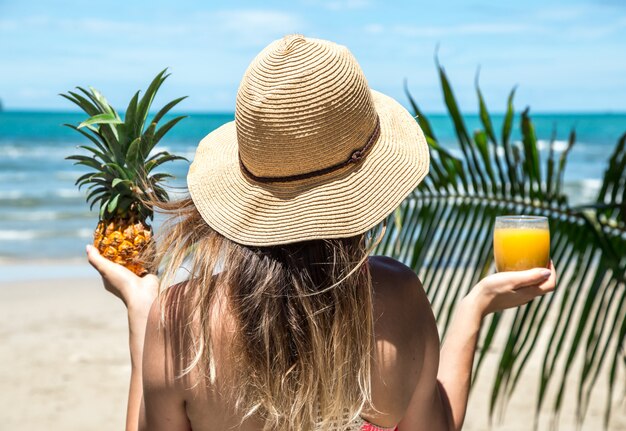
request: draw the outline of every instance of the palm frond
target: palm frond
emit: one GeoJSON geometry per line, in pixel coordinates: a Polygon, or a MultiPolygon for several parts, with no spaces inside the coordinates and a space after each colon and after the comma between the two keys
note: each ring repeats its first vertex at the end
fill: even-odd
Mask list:
{"type": "Polygon", "coordinates": [[[456,304],[481,278],[493,271],[492,229],[496,216],[510,214],[542,215],[549,217],[551,233],[551,256],[559,272],[559,283],[555,293],[535,300],[513,312],[510,320],[495,314],[488,318],[482,329],[474,376],[479,374],[497,333],[502,330],[507,334],[497,368],[491,396],[490,413],[494,413],[497,406],[504,406],[524,373],[528,357],[539,348],[543,359],[541,373],[532,377],[539,379],[536,407],[537,411],[550,401],[554,414],[561,410],[568,383],[566,377],[576,371],[579,377],[577,396],[579,419],[583,419],[598,375],[606,373],[609,383],[609,395],[606,405],[606,422],[610,417],[611,401],[619,368],[624,369],[624,335],[626,331],[626,134],[619,142],[610,160],[597,201],[578,208],[571,207],[563,190],[563,175],[568,155],[574,146],[575,132],[571,132],[567,148],[560,154],[555,154],[553,141],[546,156],[539,149],[529,108],[519,115],[520,142],[510,142],[514,119],[514,88],[508,99],[499,141],[478,83],[476,85],[482,129],[469,134],[444,69],[437,63],[445,103],[455,129],[462,157],[454,157],[436,138],[429,122],[405,86],[409,101],[427,138],[431,154],[431,173],[395,213],[400,222],[390,224],[377,252],[393,256],[415,269],[421,277],[441,329],[445,332],[456,304]],[[555,384],[555,395],[548,400],[548,388],[555,384]],[[544,349],[539,342],[548,338],[544,349]]]}

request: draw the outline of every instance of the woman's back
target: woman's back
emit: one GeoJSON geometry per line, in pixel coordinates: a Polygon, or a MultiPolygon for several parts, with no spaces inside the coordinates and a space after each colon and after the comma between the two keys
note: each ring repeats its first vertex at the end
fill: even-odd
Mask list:
{"type": "MultiPolygon", "coordinates": [[[[393,259],[382,257],[371,257],[367,263],[371,273],[374,298],[373,307],[374,315],[375,359],[372,363],[372,402],[377,411],[369,410],[362,413],[362,418],[383,428],[394,428],[403,417],[420,378],[425,373],[436,375],[439,342],[433,315],[420,283],[413,271],[393,259]]],[[[175,360],[185,354],[178,349],[181,345],[168,329],[167,337],[159,336],[159,314],[155,306],[148,324],[148,338],[152,333],[153,351],[170,352],[164,359],[167,363],[153,362],[155,373],[155,383],[162,385],[164,379],[167,387],[178,395],[184,403],[191,429],[205,431],[231,429],[245,431],[259,431],[263,429],[263,420],[255,415],[243,421],[243,413],[237,410],[225,394],[229,393],[233,384],[242,384],[233,380],[231,364],[237,359],[229,356],[231,344],[236,326],[226,304],[225,297],[212,312],[211,320],[218,328],[215,343],[215,380],[213,384],[201,377],[197,369],[179,380],[173,376],[181,374],[183,362],[175,360]],[[159,375],[158,370],[167,367],[169,371],[166,376],[159,375]]],[[[185,316],[179,314],[171,316],[178,321],[167,322],[167,328],[186,322],[185,316]]],[[[168,296],[174,302],[181,292],[172,291],[168,296]]],[[[171,288],[179,290],[185,289],[183,284],[171,288]]],[[[151,375],[150,370],[145,368],[144,375],[151,375]]]]}
{"type": "Polygon", "coordinates": [[[151,305],[157,291],[155,275],[140,278],[89,249],[89,261],[102,273],[106,288],[122,298],[128,307],[132,371],[126,429],[172,430],[256,430],[307,431],[320,423],[327,426],[349,414],[383,427],[398,427],[399,431],[440,431],[461,430],[467,404],[473,357],[482,318],[487,313],[522,304],[553,289],[555,273],[547,269],[497,274],[483,280],[461,303],[450,324],[439,362],[439,342],[433,315],[416,274],[388,258],[369,258],[371,235],[425,177],[429,164],[429,146],[415,118],[396,100],[370,89],[358,63],[345,47],[326,41],[293,35],[269,44],[250,64],[238,90],[235,120],[213,131],[200,142],[186,180],[191,196],[162,206],[172,212],[169,228],[162,233],[156,260],[164,265],[161,282],[165,287],[184,262],[190,274],[187,284],[166,290],[163,300],[151,305]]]}

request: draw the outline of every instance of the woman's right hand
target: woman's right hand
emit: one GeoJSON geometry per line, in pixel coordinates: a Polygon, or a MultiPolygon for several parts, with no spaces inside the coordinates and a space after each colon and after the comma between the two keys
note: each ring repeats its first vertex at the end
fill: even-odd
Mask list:
{"type": "Polygon", "coordinates": [[[549,268],[536,268],[524,271],[516,271],[495,273],[486,277],[477,284],[468,295],[478,307],[482,317],[490,313],[526,304],[536,297],[554,291],[556,284],[556,273],[552,261],[549,268]]]}

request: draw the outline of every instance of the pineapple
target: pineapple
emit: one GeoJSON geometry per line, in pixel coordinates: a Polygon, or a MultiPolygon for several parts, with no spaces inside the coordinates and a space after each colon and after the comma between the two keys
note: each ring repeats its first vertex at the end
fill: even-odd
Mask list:
{"type": "Polygon", "coordinates": [[[157,75],[141,99],[139,91],[133,96],[122,120],[100,92],[91,87],[87,90],[77,86],[78,91],[60,95],[77,105],[90,117],[78,126],[66,124],[89,140],[91,144],[78,147],[91,152],[90,156],[74,155],[67,158],[77,164],[91,168],[91,172],[82,175],[76,182],[79,188],[89,184],[87,199],[91,209],[99,203],[99,222],[94,233],[94,246],[109,260],[123,265],[139,276],[145,275],[149,271],[137,258],[144,248],[152,246],[152,230],[149,222],[153,217],[153,209],[146,202],[150,198],[165,202],[169,197],[161,183],[172,175],[164,173],[154,173],[153,170],[168,161],[187,159],[162,151],[150,154],[163,136],[185,116],[174,117],[157,129],[159,122],[167,112],[186,97],[178,98],[166,104],[147,124],[148,114],[155,95],[163,82],[169,76],[165,69],[157,75]]]}

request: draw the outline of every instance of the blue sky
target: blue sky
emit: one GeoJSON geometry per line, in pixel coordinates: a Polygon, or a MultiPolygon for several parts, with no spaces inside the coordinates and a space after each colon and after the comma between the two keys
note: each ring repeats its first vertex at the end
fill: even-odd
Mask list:
{"type": "Polygon", "coordinates": [[[626,111],[626,2],[622,0],[517,1],[467,1],[293,0],[288,2],[266,1],[163,1],[157,0],[90,2],[74,0],[58,1],[0,0],[0,97],[7,109],[72,109],[69,103],[56,95],[78,85],[92,85],[101,90],[114,105],[124,105],[135,90],[144,88],[157,71],[170,66],[172,74],[162,90],[160,101],[183,95],[190,96],[179,109],[193,111],[233,111],[238,83],[248,63],[269,42],[291,32],[332,40],[349,47],[361,64],[371,86],[406,103],[401,84],[407,77],[410,89],[426,112],[444,111],[433,55],[439,43],[439,59],[448,72],[463,110],[476,111],[474,80],[477,67],[481,67],[480,81],[491,110],[502,112],[508,90],[518,84],[517,107],[530,105],[534,112],[563,111],[626,111]]]}

